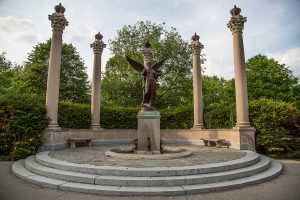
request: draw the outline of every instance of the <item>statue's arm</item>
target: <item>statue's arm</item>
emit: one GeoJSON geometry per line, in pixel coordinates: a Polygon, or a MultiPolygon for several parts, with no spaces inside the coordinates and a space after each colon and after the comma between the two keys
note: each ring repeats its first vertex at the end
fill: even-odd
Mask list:
{"type": "Polygon", "coordinates": [[[144,67],[141,63],[139,63],[136,61],[132,59],[128,56],[126,54],[126,59],[130,65],[140,73],[143,71],[144,67]]]}
{"type": "Polygon", "coordinates": [[[151,66],[151,67],[154,71],[158,71],[158,69],[162,66],[166,59],[163,59],[163,60],[151,66]]]}

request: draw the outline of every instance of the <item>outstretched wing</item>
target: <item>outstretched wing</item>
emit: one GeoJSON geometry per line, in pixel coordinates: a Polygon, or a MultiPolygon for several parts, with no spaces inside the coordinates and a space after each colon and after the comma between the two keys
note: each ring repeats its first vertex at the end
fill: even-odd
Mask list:
{"type": "Polygon", "coordinates": [[[163,59],[163,60],[151,66],[151,68],[155,71],[156,71],[162,66],[166,59],[163,59]]]}
{"type": "Polygon", "coordinates": [[[144,67],[141,63],[139,63],[136,61],[132,59],[128,56],[126,54],[126,59],[130,65],[134,68],[140,73],[143,71],[144,67]]]}

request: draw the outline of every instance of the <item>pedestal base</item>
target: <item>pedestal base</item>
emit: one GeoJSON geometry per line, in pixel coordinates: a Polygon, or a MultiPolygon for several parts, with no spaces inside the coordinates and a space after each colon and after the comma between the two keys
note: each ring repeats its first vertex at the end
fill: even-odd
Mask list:
{"type": "Polygon", "coordinates": [[[137,119],[138,117],[138,151],[143,151],[160,152],[160,113],[157,111],[149,111],[143,110],[138,113],[137,119]]]}
{"type": "Polygon", "coordinates": [[[238,132],[239,143],[238,143],[234,145],[238,145],[237,149],[244,150],[256,151],[255,148],[255,135],[256,129],[252,126],[237,126],[232,129],[239,131],[238,132]]]}

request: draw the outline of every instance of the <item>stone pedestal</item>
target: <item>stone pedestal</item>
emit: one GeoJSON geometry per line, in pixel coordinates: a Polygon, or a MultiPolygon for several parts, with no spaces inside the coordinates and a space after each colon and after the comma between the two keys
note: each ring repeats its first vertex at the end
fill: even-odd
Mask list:
{"type": "Polygon", "coordinates": [[[246,127],[235,127],[232,129],[237,131],[237,143],[232,142],[232,148],[238,149],[241,150],[245,150],[256,151],[255,148],[255,134],[256,130],[254,127],[250,126],[246,127]]]}
{"type": "Polygon", "coordinates": [[[145,154],[148,151],[150,146],[150,150],[153,154],[157,154],[160,153],[160,113],[157,111],[145,111],[143,110],[138,113],[138,146],[137,153],[145,154]]]}

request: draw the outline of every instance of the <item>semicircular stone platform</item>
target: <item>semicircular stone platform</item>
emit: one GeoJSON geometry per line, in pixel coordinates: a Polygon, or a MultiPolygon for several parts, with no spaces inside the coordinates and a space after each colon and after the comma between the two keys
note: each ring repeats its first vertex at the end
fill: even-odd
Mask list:
{"type": "Polygon", "coordinates": [[[167,161],[139,160],[135,161],[107,158],[104,154],[105,150],[116,147],[104,145],[100,147],[88,147],[55,151],[51,152],[45,151],[16,162],[12,165],[12,170],[15,175],[29,182],[56,189],[79,192],[107,195],[181,195],[225,190],[232,189],[263,182],[273,178],[280,174],[282,170],[281,163],[264,156],[251,151],[241,151],[223,148],[205,147],[191,145],[185,146],[180,146],[180,148],[186,148],[193,151],[193,156],[186,158],[166,160],[167,161]]]}

